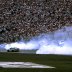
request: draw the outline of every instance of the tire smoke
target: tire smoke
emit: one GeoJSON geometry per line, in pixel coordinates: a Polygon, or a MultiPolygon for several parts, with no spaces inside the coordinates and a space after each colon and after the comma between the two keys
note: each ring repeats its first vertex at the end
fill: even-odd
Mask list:
{"type": "Polygon", "coordinates": [[[34,37],[31,39],[29,39],[31,40],[27,42],[23,41],[22,42],[20,41],[21,42],[16,42],[8,44],[5,45],[5,49],[8,49],[12,47],[16,47],[20,49],[27,50],[33,50],[37,49],[36,54],[59,54],[68,55],[72,55],[72,26],[67,26],[63,27],[63,28],[47,34],[44,34],[44,33],[36,37],[34,37]]]}

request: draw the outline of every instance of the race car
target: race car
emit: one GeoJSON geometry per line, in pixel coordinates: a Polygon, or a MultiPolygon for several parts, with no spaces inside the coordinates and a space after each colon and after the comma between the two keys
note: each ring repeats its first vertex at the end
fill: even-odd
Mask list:
{"type": "Polygon", "coordinates": [[[8,52],[19,52],[19,48],[11,48],[6,51],[8,52]]]}

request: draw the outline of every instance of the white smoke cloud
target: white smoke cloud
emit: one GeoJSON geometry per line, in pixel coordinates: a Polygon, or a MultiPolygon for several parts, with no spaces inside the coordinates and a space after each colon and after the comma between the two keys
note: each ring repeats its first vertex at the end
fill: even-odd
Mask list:
{"type": "Polygon", "coordinates": [[[12,47],[16,47],[21,49],[30,50],[38,49],[36,53],[37,54],[63,54],[72,55],[72,26],[67,27],[66,25],[65,27],[64,27],[61,29],[57,30],[57,31],[46,34],[42,34],[37,37],[32,38],[31,40],[27,42],[22,42],[24,41],[20,42],[17,42],[9,44],[7,44],[6,43],[5,48],[8,49],[12,47]]]}
{"type": "Polygon", "coordinates": [[[12,48],[15,47],[16,48],[28,50],[37,49],[37,45],[38,46],[36,43],[30,42],[26,43],[22,42],[16,42],[14,43],[8,44],[4,47],[7,49],[11,48],[12,46],[12,48]]]}
{"type": "Polygon", "coordinates": [[[72,46],[71,41],[66,41],[68,42],[63,42],[65,43],[61,46],[55,45],[56,44],[45,45],[41,46],[37,52],[35,53],[38,54],[65,54],[63,55],[68,54],[66,55],[70,54],[71,56],[72,52],[72,46]],[[71,44],[66,43],[69,42],[71,44]]]}

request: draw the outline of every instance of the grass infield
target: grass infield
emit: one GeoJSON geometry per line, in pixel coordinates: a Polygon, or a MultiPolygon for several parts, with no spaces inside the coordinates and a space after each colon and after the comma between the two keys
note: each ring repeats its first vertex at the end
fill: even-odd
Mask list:
{"type": "Polygon", "coordinates": [[[36,68],[32,68],[34,69],[30,68],[29,69],[23,68],[22,69],[16,68],[11,68],[13,69],[9,68],[10,69],[4,68],[0,68],[0,72],[72,72],[72,56],[64,55],[41,55],[37,54],[39,55],[34,54],[30,54],[16,53],[0,53],[0,61],[3,61],[1,62],[6,61],[10,61],[15,62],[13,61],[18,62],[32,62],[45,65],[56,67],[55,69],[45,69],[41,68],[43,69],[36,68]]]}

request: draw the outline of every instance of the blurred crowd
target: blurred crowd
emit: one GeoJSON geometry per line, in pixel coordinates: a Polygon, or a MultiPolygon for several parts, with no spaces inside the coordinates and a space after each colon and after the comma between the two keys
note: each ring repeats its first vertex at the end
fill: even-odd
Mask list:
{"type": "Polygon", "coordinates": [[[72,25],[72,0],[0,0],[0,43],[10,42],[14,42],[20,40],[21,38],[26,39],[28,39],[34,36],[36,36],[42,33],[46,33],[54,31],[58,29],[59,29],[64,26],[68,26],[72,25]]]}

